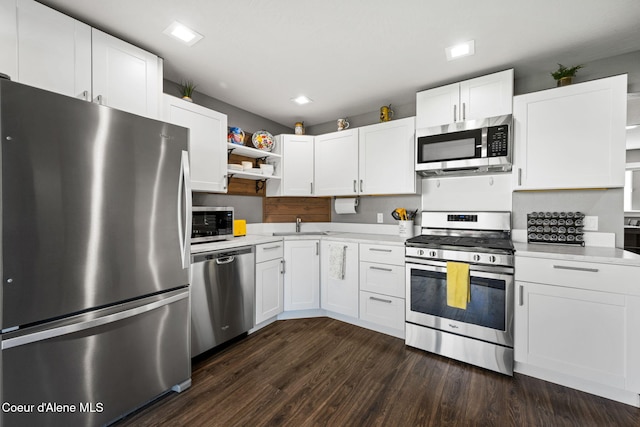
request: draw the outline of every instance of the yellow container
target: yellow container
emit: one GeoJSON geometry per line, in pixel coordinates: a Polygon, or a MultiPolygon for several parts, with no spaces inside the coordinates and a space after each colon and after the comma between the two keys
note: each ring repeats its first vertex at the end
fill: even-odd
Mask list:
{"type": "Polygon", "coordinates": [[[239,220],[234,220],[234,225],[233,230],[234,228],[234,235],[235,237],[240,236],[245,236],[246,234],[246,220],[242,219],[237,219],[239,220]]]}

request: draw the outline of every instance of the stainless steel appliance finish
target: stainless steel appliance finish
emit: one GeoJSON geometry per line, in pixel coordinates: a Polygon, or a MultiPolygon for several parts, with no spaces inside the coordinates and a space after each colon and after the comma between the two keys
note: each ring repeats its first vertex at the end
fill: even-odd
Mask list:
{"type": "Polygon", "coordinates": [[[514,310],[513,245],[510,238],[510,212],[423,212],[422,234],[408,240],[406,244],[406,273],[407,295],[406,318],[406,344],[415,347],[480,366],[509,375],[513,374],[513,314],[514,310]],[[466,310],[447,306],[447,265],[449,261],[469,263],[471,298],[466,310]]]}
{"type": "Polygon", "coordinates": [[[501,172],[510,171],[512,167],[512,115],[506,115],[477,120],[473,120],[434,127],[416,130],[416,171],[423,176],[458,175],[501,172]]]}
{"type": "Polygon", "coordinates": [[[234,237],[234,207],[213,207],[197,206],[193,207],[192,224],[191,243],[202,243],[219,241],[224,240],[232,240],[234,237]]]}
{"type": "Polygon", "coordinates": [[[5,425],[96,425],[109,423],[173,387],[182,388],[190,383],[188,336],[189,245],[191,197],[186,129],[5,80],[0,81],[0,120],[2,168],[2,355],[2,402],[39,403],[43,402],[103,404],[102,412],[0,414],[5,425]],[[153,343],[153,349],[142,347],[139,342],[153,343]]]}
{"type": "Polygon", "coordinates": [[[192,255],[192,288],[191,357],[196,356],[248,331],[254,326],[255,288],[255,251],[253,245],[234,249],[198,253],[192,255]]]}

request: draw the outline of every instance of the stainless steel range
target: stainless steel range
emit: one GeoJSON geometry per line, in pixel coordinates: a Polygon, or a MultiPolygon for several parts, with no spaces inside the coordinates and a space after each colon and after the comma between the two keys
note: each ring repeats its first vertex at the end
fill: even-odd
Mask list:
{"type": "Polygon", "coordinates": [[[406,284],[407,288],[406,325],[406,344],[421,349],[509,375],[513,375],[513,336],[514,248],[510,237],[511,221],[511,212],[458,212],[424,211],[422,215],[422,234],[406,241],[406,284]],[[465,309],[449,306],[447,302],[447,270],[461,266],[468,267],[470,297],[465,309]]]}

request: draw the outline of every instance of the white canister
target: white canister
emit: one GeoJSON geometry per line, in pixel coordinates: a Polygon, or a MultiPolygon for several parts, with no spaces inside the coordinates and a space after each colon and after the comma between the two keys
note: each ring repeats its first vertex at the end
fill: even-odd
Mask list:
{"type": "Polygon", "coordinates": [[[399,236],[403,238],[409,238],[413,237],[414,229],[414,224],[412,220],[400,220],[402,221],[398,221],[398,224],[399,236]]]}

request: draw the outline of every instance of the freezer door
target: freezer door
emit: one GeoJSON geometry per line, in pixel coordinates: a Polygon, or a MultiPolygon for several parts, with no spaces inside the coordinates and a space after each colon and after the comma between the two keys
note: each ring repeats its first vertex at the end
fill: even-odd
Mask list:
{"type": "Polygon", "coordinates": [[[2,344],[2,402],[25,405],[26,412],[0,411],[0,426],[97,426],[109,423],[145,404],[176,385],[190,384],[191,370],[189,352],[189,292],[187,287],[168,293],[42,325],[3,335],[2,344]]]}
{"type": "Polygon", "coordinates": [[[186,159],[187,129],[4,80],[0,84],[0,105],[2,157],[2,251],[3,298],[2,329],[29,324],[181,286],[188,284],[188,246],[191,197],[186,159]]]}

